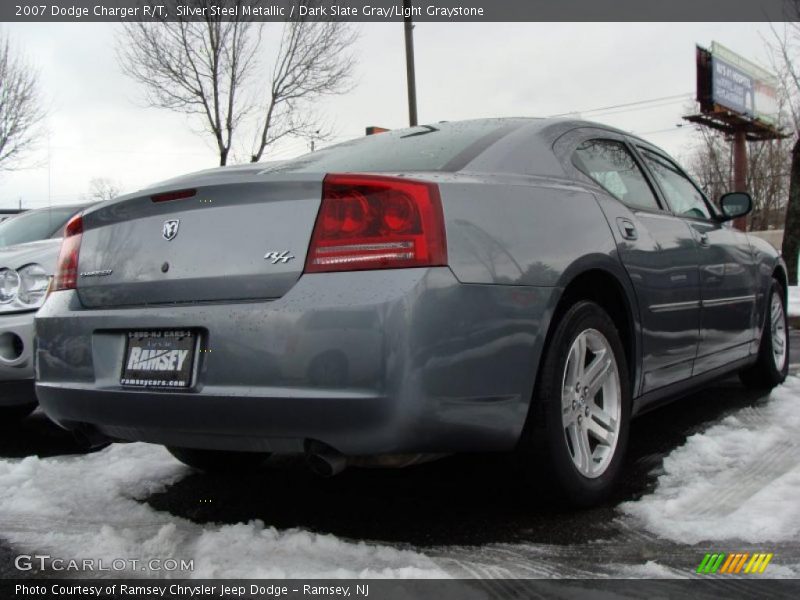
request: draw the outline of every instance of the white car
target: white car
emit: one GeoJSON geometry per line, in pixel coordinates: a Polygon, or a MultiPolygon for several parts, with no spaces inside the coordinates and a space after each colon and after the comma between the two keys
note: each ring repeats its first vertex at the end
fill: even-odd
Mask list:
{"type": "Polygon", "coordinates": [[[0,425],[24,418],[36,407],[33,360],[34,315],[44,301],[49,283],[56,264],[65,223],[88,205],[79,205],[57,206],[33,210],[0,222],[0,425]]]}

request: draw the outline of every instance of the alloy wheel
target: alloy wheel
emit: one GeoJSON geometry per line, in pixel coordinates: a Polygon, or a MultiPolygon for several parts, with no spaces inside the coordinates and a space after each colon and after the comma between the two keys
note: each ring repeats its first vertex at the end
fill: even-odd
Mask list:
{"type": "Polygon", "coordinates": [[[770,322],[773,359],[776,370],[780,372],[783,368],[786,360],[786,324],[785,313],[782,300],[777,292],[773,292],[771,299],[770,322]]]}
{"type": "Polygon", "coordinates": [[[567,447],[574,465],[580,474],[588,478],[597,478],[605,472],[613,458],[620,432],[621,401],[619,371],[615,355],[607,338],[596,329],[586,329],[576,337],[569,351],[562,380],[562,423],[567,447]]]}

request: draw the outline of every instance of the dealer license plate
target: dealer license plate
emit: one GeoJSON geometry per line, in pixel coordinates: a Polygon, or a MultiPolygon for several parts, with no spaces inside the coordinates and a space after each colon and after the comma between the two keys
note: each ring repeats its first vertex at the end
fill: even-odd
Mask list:
{"type": "Polygon", "coordinates": [[[191,386],[197,333],[186,330],[152,330],[150,331],[132,331],[127,333],[127,340],[125,358],[120,382],[123,386],[185,388],[191,386]]]}

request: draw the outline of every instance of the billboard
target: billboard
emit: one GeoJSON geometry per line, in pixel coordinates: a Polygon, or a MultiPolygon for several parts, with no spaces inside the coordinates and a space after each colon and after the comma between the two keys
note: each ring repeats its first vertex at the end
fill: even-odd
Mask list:
{"type": "Polygon", "coordinates": [[[710,70],[710,86],[705,86],[710,93],[710,100],[713,105],[720,106],[750,119],[771,125],[778,121],[778,81],[776,76],[718,43],[713,42],[710,53],[710,60],[706,63],[710,70]]]}

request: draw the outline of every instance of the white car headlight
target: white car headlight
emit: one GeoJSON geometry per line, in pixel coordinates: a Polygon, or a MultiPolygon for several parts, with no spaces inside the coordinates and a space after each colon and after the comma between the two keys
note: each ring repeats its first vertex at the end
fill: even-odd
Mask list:
{"type": "Polygon", "coordinates": [[[0,270],[0,304],[6,304],[12,302],[17,296],[20,286],[20,277],[16,270],[5,268],[0,270]]]}
{"type": "Polygon", "coordinates": [[[17,271],[19,278],[18,302],[26,306],[36,306],[42,303],[45,297],[49,283],[49,276],[45,269],[39,264],[30,264],[21,268],[17,271]]]}

